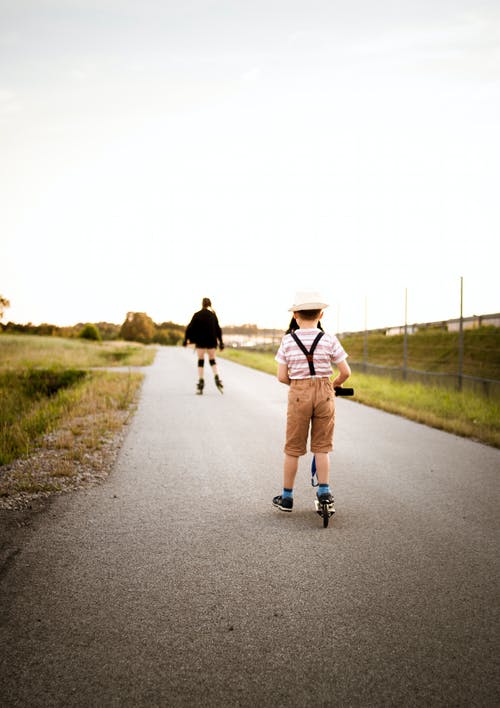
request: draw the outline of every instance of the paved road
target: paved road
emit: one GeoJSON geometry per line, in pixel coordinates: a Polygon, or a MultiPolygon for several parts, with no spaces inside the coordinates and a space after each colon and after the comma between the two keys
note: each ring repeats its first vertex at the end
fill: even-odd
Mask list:
{"type": "Polygon", "coordinates": [[[480,706],[498,705],[498,601],[499,451],[343,400],[338,402],[337,448],[333,456],[337,516],[326,531],[313,510],[307,458],[303,458],[293,514],[275,512],[269,502],[280,486],[286,388],[267,375],[221,361],[226,393],[221,397],[209,379],[203,397],[194,396],[195,359],[189,350],[164,348],[147,374],[139,407],[112,476],[100,487],[58,498],[35,523],[35,529],[0,581],[2,659],[0,697],[1,708],[36,706],[480,706]]]}

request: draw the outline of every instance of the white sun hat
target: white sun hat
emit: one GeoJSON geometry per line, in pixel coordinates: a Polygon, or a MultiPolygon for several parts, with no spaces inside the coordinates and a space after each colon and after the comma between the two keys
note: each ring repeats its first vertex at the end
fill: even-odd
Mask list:
{"type": "Polygon", "coordinates": [[[316,291],[299,291],[295,294],[294,303],[287,311],[293,312],[303,310],[313,310],[328,308],[328,303],[325,303],[320,293],[316,291]]]}

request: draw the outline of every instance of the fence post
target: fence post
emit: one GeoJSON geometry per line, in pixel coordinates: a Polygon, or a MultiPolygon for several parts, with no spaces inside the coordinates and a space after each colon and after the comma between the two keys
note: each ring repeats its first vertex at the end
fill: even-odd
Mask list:
{"type": "Polygon", "coordinates": [[[408,352],[408,291],[405,287],[405,307],[404,330],[403,355],[403,380],[407,379],[408,352]]]}
{"type": "Polygon", "coordinates": [[[464,338],[463,315],[463,275],[460,279],[460,308],[459,331],[458,356],[458,390],[462,392],[463,384],[463,370],[464,348],[464,338]]]}

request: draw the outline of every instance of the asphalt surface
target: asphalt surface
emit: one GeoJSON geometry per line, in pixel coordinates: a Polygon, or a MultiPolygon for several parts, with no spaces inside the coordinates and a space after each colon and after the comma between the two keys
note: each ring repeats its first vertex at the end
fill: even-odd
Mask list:
{"type": "Polygon", "coordinates": [[[273,510],[270,498],[280,491],[287,388],[270,376],[222,360],[219,367],[227,390],[220,396],[208,371],[204,396],[195,396],[196,360],[190,349],[163,348],[146,376],[141,400],[112,476],[97,488],[58,497],[21,540],[0,576],[0,706],[24,706],[499,706],[498,609],[499,451],[345,400],[337,400],[336,450],[332,455],[332,478],[338,513],[326,530],[315,512],[309,477],[310,454],[301,460],[292,515],[273,510]]]}

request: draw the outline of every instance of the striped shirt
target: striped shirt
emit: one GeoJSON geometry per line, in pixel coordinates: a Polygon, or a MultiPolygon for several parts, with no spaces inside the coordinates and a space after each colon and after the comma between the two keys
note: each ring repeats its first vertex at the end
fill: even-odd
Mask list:
{"type": "MultiPolygon", "coordinates": [[[[318,343],[313,355],[315,377],[330,377],[332,373],[332,364],[337,364],[345,360],[348,356],[336,336],[325,333],[318,343]]],[[[309,365],[306,357],[294,340],[291,334],[287,334],[283,338],[275,359],[280,364],[287,364],[289,379],[302,379],[311,378],[309,365]]],[[[310,329],[298,329],[295,333],[309,351],[317,335],[321,331],[317,328],[310,329]]]]}

